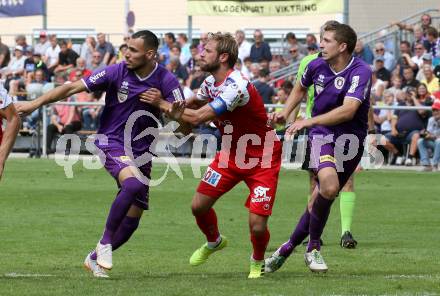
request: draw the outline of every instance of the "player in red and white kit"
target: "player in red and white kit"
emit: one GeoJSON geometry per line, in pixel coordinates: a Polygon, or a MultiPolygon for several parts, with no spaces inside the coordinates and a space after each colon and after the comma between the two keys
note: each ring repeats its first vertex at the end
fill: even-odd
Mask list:
{"type": "Polygon", "coordinates": [[[20,119],[14,106],[12,103],[12,98],[8,94],[7,90],[3,86],[3,84],[0,84],[0,180],[2,176],[5,164],[5,163],[15,141],[20,125],[20,119]],[[2,122],[5,118],[7,122],[6,128],[4,134],[2,128],[2,122]]]}
{"type": "Polygon", "coordinates": [[[222,134],[222,145],[221,150],[209,166],[198,187],[192,202],[192,212],[200,229],[206,236],[207,242],[193,253],[190,259],[190,264],[196,266],[206,262],[209,256],[216,251],[223,249],[227,244],[227,239],[219,233],[217,218],[213,206],[218,199],[241,181],[245,182],[250,192],[245,204],[249,211],[249,225],[253,250],[249,278],[260,278],[264,273],[264,255],[270,236],[267,224],[275,200],[282,148],[273,128],[267,125],[267,116],[262,99],[253,84],[243,77],[240,72],[233,69],[238,57],[238,46],[231,34],[209,34],[209,40],[201,54],[201,69],[212,74],[204,80],[195,99],[187,102],[187,108],[183,108],[182,103],[170,103],[160,98],[160,94],[155,90],[150,90],[141,96],[141,100],[158,106],[176,119],[196,125],[213,120],[222,134]],[[197,109],[189,109],[190,105],[197,109]]]}

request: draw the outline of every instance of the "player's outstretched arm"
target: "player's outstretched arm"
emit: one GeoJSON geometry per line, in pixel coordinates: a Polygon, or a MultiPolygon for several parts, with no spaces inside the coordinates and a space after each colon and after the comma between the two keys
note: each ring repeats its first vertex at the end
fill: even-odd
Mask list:
{"type": "Polygon", "coordinates": [[[297,115],[298,109],[297,108],[302,100],[306,94],[307,89],[303,87],[299,81],[297,81],[286,102],[284,108],[281,112],[277,113],[273,113],[269,115],[269,118],[270,122],[279,123],[284,123],[288,119],[290,114],[295,110],[295,111],[297,115]]]}
{"type": "Polygon", "coordinates": [[[204,122],[212,120],[217,117],[217,116],[213,108],[208,104],[205,105],[199,109],[195,110],[187,108],[184,108],[183,112],[176,112],[178,108],[181,108],[178,103],[173,104],[163,99],[160,91],[150,89],[150,90],[143,93],[139,95],[141,101],[147,103],[151,104],[159,108],[163,112],[167,113],[169,115],[174,119],[178,121],[182,121],[193,125],[197,125],[204,122]],[[180,113],[180,116],[172,115],[180,113]]]}
{"type": "Polygon", "coordinates": [[[7,125],[3,137],[0,147],[0,180],[3,173],[5,163],[15,141],[20,125],[20,118],[13,104],[9,104],[5,109],[0,110],[0,117],[5,118],[7,122],[7,125]]]}
{"type": "Polygon", "coordinates": [[[44,94],[38,98],[32,101],[28,102],[19,102],[15,104],[15,106],[19,114],[26,115],[31,113],[42,106],[58,101],[62,100],[74,94],[87,90],[85,84],[80,80],[72,83],[64,84],[44,94]]]}

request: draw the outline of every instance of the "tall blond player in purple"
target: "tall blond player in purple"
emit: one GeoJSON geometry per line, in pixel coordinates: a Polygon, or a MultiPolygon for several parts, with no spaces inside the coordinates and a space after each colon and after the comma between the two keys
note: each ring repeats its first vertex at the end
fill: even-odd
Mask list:
{"type": "MultiPolygon", "coordinates": [[[[311,150],[309,167],[314,169],[318,179],[318,184],[315,188],[309,204],[290,237],[270,258],[266,259],[266,272],[273,272],[281,267],[292,250],[297,246],[308,236],[310,237],[304,258],[307,266],[314,272],[326,272],[328,268],[321,254],[320,238],[327,221],[332,203],[355,170],[362,156],[364,149],[364,141],[367,134],[371,77],[372,72],[369,65],[352,55],[356,43],[357,37],[353,29],[347,25],[329,21],[324,27],[320,45],[322,55],[309,63],[301,79],[301,83],[297,83],[293,91],[298,93],[293,97],[303,97],[310,86],[314,87],[315,102],[312,111],[312,118],[308,119],[295,121],[286,131],[286,135],[293,135],[305,128],[309,129],[309,143],[311,150]]],[[[285,109],[292,111],[296,106],[297,102],[287,100],[285,109]]],[[[272,119],[276,122],[284,120],[278,114],[272,119]]]]}

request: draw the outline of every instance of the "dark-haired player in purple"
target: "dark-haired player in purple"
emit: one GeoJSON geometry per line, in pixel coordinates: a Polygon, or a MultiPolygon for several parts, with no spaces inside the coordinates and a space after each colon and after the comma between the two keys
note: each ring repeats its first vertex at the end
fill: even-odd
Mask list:
{"type": "MultiPolygon", "coordinates": [[[[364,149],[364,141],[367,134],[371,77],[372,73],[369,65],[352,55],[356,43],[357,37],[353,29],[347,25],[329,21],[323,28],[323,35],[320,44],[322,55],[309,63],[301,79],[301,83],[296,85],[293,91],[298,92],[298,97],[303,97],[309,86],[314,86],[315,96],[315,102],[312,111],[312,118],[303,120],[297,120],[287,129],[286,134],[291,136],[305,128],[309,129],[309,145],[311,145],[310,168],[314,169],[318,179],[318,184],[313,193],[309,204],[288,241],[266,260],[266,272],[273,272],[281,267],[292,250],[297,246],[308,236],[310,237],[305,256],[306,265],[314,272],[324,272],[328,270],[321,254],[320,238],[328,218],[332,203],[355,170],[362,156],[364,149]]],[[[293,110],[295,102],[288,102],[286,108],[293,110]]],[[[281,118],[272,118],[276,122],[281,118]]]]}
{"type": "Polygon", "coordinates": [[[88,77],[73,83],[60,86],[31,102],[18,104],[17,108],[20,113],[29,113],[43,105],[58,101],[82,91],[106,91],[105,105],[100,121],[100,126],[98,133],[106,136],[107,141],[96,141],[96,145],[101,151],[101,159],[104,163],[106,169],[116,180],[119,190],[109,212],[103,235],[96,247],[86,258],[84,264],[96,277],[108,277],[106,270],[112,268],[112,252],[118,248],[127,241],[137,228],[143,211],[148,209],[149,188],[145,179],[137,177],[138,172],[149,179],[151,168],[151,160],[141,165],[134,162],[145,153],[151,153],[150,148],[155,136],[150,136],[134,140],[141,132],[149,128],[157,128],[157,120],[151,116],[137,116],[130,134],[126,137],[130,143],[124,142],[124,130],[132,114],[138,111],[144,112],[148,111],[158,119],[160,110],[153,106],[139,101],[139,95],[151,88],[159,89],[167,101],[172,102],[183,99],[183,94],[176,78],[162,66],[156,62],[157,49],[159,43],[157,38],[152,32],[145,30],[133,34],[128,44],[128,49],[125,55],[126,61],[94,72],[88,77]]]}

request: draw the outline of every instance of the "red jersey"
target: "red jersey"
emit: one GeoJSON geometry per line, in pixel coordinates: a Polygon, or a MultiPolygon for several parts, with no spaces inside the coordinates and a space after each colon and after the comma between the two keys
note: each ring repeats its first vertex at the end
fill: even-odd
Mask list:
{"type": "Polygon", "coordinates": [[[210,105],[218,116],[214,122],[219,129],[222,135],[232,135],[231,148],[230,150],[232,155],[246,147],[246,156],[253,157],[261,157],[263,152],[274,153],[281,153],[281,143],[273,128],[267,124],[268,119],[262,98],[253,84],[247,79],[237,70],[231,71],[224,81],[216,84],[213,75],[206,78],[199,89],[197,96],[198,100],[208,100],[210,105]]]}

